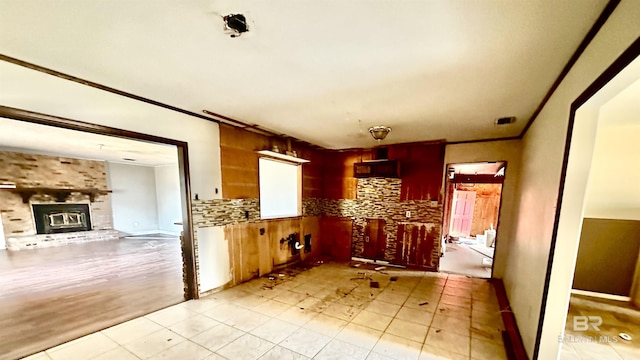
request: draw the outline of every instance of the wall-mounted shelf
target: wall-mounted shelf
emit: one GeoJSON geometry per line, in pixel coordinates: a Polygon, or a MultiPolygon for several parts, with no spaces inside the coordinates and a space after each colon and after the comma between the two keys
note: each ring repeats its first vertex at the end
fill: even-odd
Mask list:
{"type": "Polygon", "coordinates": [[[72,193],[78,193],[89,196],[90,201],[94,202],[96,197],[100,195],[105,195],[111,193],[111,190],[104,190],[92,188],[80,189],[57,188],[43,187],[17,187],[13,189],[7,189],[10,191],[18,194],[22,197],[23,203],[27,204],[33,195],[52,195],[56,200],[56,202],[65,202],[72,193]]]}

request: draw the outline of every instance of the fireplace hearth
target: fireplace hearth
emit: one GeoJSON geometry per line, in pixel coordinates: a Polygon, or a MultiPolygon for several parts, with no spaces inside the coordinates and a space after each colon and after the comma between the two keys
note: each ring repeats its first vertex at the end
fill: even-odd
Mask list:
{"type": "Polygon", "coordinates": [[[89,204],[65,204],[32,204],[37,234],[49,234],[73,232],[84,231],[88,231],[92,229],[90,215],[89,204]]]}

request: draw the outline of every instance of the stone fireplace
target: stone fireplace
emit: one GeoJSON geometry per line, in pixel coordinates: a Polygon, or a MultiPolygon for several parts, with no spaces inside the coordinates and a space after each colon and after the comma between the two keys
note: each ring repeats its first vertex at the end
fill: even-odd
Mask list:
{"type": "Polygon", "coordinates": [[[110,194],[107,185],[105,163],[100,161],[77,159],[0,151],[0,183],[16,183],[16,189],[0,189],[0,219],[3,224],[5,239],[8,250],[20,250],[96,241],[119,239],[119,232],[113,229],[110,194]]]}

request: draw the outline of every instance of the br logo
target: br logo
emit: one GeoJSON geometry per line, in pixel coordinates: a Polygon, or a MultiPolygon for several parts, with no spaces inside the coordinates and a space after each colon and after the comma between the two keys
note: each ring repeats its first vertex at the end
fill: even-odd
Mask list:
{"type": "Polygon", "coordinates": [[[596,331],[600,331],[599,325],[600,327],[603,321],[600,316],[573,316],[573,331],[588,331],[590,326],[596,331]]]}

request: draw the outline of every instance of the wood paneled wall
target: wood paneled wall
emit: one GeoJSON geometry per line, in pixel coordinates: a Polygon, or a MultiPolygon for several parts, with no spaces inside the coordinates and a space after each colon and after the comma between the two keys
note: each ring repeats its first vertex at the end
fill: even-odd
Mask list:
{"type": "MultiPolygon", "coordinates": [[[[268,149],[275,145],[282,149],[287,149],[287,142],[284,138],[269,137],[240,129],[232,126],[220,124],[220,136],[222,183],[222,198],[231,199],[259,198],[259,187],[258,154],[254,151],[268,149]]],[[[311,162],[303,165],[303,198],[322,197],[322,179],[323,151],[304,144],[293,142],[291,148],[297,152],[299,157],[311,160],[311,162]]]]}
{"type": "Polygon", "coordinates": [[[232,284],[236,285],[256,277],[263,276],[282,266],[317,256],[321,253],[320,232],[320,217],[315,217],[294,218],[271,220],[249,223],[244,223],[225,226],[225,238],[229,243],[232,284]],[[299,242],[304,245],[304,235],[311,235],[311,252],[306,252],[302,248],[299,255],[293,256],[287,240],[290,234],[298,234],[299,242]]]}
{"type": "MultiPolygon", "coordinates": [[[[401,201],[412,200],[441,200],[440,193],[442,182],[442,174],[444,163],[445,143],[435,143],[399,144],[388,146],[388,159],[400,161],[400,175],[402,180],[401,201]]],[[[356,199],[357,180],[353,173],[353,163],[375,159],[376,149],[358,149],[356,150],[337,151],[329,152],[325,157],[324,197],[330,199],[356,199]]]]}

